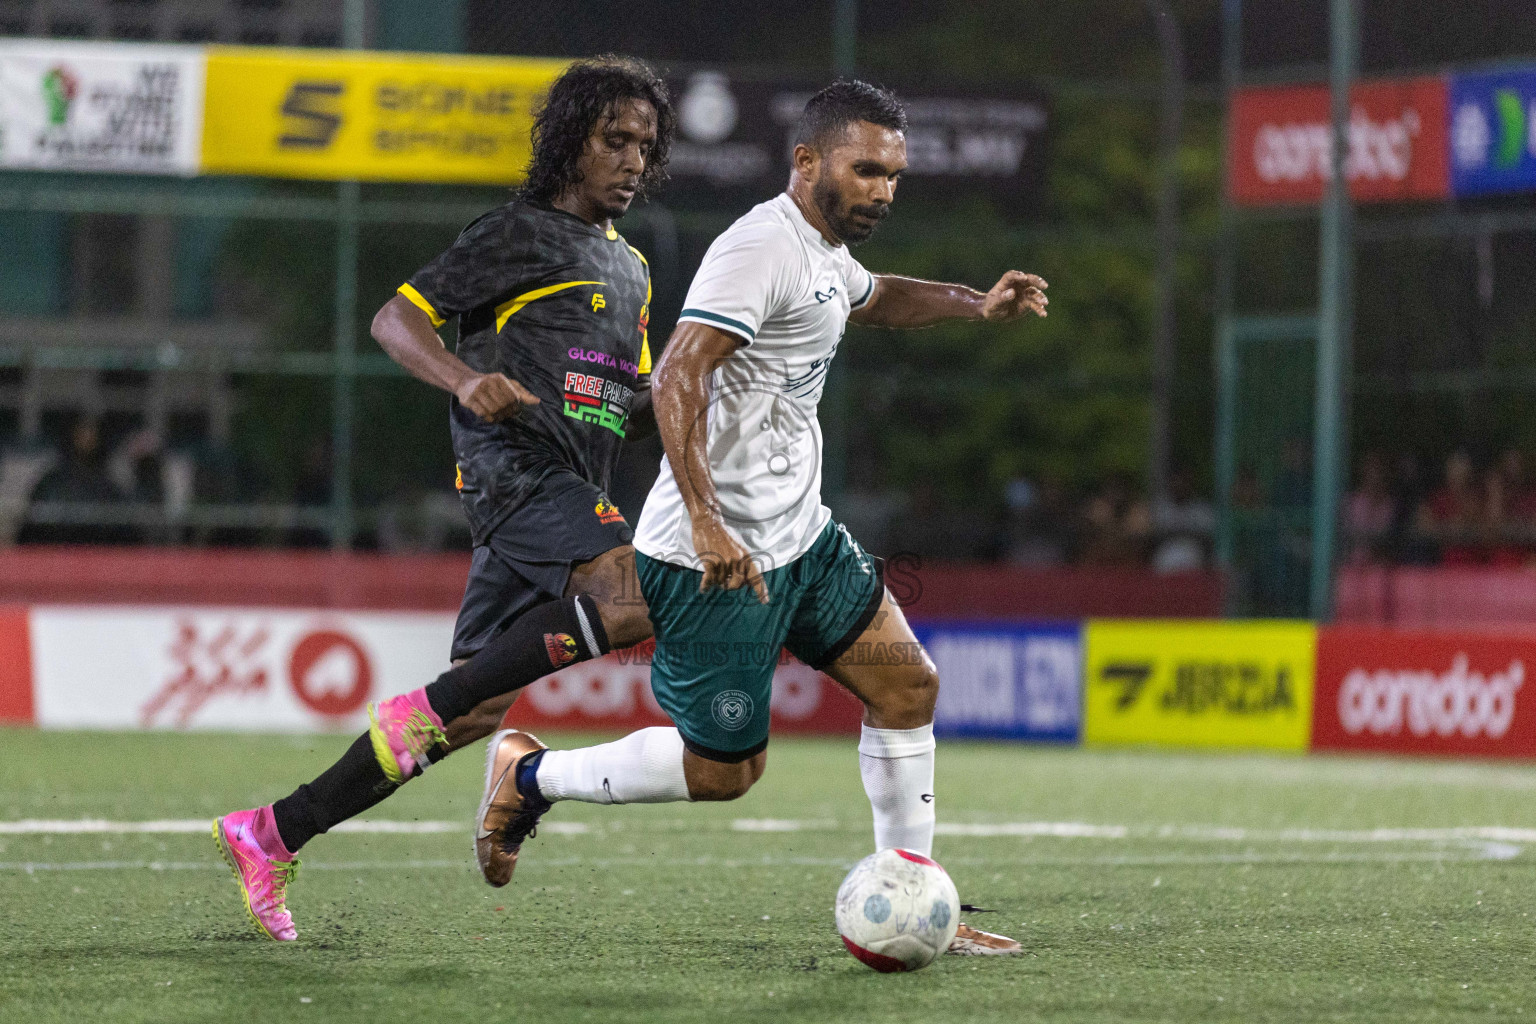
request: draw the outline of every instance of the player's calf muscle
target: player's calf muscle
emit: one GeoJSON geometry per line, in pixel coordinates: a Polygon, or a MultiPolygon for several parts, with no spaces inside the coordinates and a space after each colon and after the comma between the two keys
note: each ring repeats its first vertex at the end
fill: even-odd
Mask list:
{"type": "Polygon", "coordinates": [[[651,637],[653,631],[635,571],[634,549],[628,545],[610,551],[576,568],[572,573],[566,594],[585,593],[595,601],[612,649],[629,646],[651,637]]]}
{"type": "Polygon", "coordinates": [[[498,729],[506,713],[521,691],[517,690],[497,696],[482,702],[467,714],[456,718],[445,725],[450,753],[487,737],[498,729]]]}
{"type": "Polygon", "coordinates": [[[766,766],[766,750],[740,763],[726,763],[708,760],[689,751],[684,754],[684,774],[690,798],[695,801],[730,801],[743,796],[762,775],[766,766]]]}

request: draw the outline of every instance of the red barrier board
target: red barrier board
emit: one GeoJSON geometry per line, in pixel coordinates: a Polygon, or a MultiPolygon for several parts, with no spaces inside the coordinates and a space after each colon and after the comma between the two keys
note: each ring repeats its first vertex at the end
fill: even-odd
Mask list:
{"type": "MultiPolygon", "coordinates": [[[[1441,76],[1358,83],[1351,92],[1351,115],[1345,171],[1352,197],[1361,201],[1409,201],[1449,198],[1448,83],[1441,76]]],[[[1229,120],[1229,178],[1232,200],[1242,206],[1320,202],[1331,165],[1330,96],[1326,85],[1246,88],[1234,95],[1229,120]]]]}
{"type": "Polygon", "coordinates": [[[35,719],[31,650],[28,609],[24,607],[0,607],[0,724],[32,724],[35,719]]]}
{"type": "MultiPolygon", "coordinates": [[[[563,670],[529,685],[509,710],[504,721],[510,726],[535,731],[542,729],[628,731],[651,726],[668,726],[672,724],[655,700],[650,687],[650,662],[655,642],[647,643],[563,670]]],[[[834,680],[784,655],[775,671],[770,706],[773,733],[859,734],[864,705],[834,680]]]]}
{"type": "Polygon", "coordinates": [[[1536,672],[1536,634],[1508,635],[1449,632],[1411,632],[1361,627],[1332,627],[1319,630],[1313,730],[1313,749],[1522,758],[1536,756],[1536,683],[1526,686],[1528,673],[1536,672]]]}

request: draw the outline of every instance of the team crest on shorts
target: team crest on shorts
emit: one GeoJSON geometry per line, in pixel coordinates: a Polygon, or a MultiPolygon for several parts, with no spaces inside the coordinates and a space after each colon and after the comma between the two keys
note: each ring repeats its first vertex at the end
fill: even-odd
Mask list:
{"type": "Polygon", "coordinates": [[[547,653],[553,666],[559,668],[571,663],[575,660],[578,654],[578,647],[573,637],[565,633],[545,633],[544,640],[547,653]]]}
{"type": "Polygon", "coordinates": [[[602,524],[610,524],[616,522],[623,522],[624,518],[619,509],[605,497],[600,499],[595,507],[595,512],[602,524]]]}
{"type": "Polygon", "coordinates": [[[712,702],[711,711],[714,721],[723,729],[734,732],[744,727],[753,717],[754,702],[748,694],[739,690],[726,690],[716,695],[712,702]]]}

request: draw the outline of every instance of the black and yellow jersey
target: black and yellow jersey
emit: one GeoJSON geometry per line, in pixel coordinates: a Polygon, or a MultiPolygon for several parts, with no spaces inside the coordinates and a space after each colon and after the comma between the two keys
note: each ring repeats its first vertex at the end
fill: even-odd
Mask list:
{"type": "Polygon", "coordinates": [[[398,292],[429,314],[435,327],[458,318],[457,356],[479,373],[500,372],[521,383],[541,401],[512,420],[488,425],[453,399],[451,426],[461,494],[477,544],[534,492],[549,473],[567,469],[605,491],[620,450],[634,389],[651,371],[647,339],[650,293],[649,269],[643,257],[613,229],[603,229],[550,206],[518,200],[487,213],[469,225],[451,247],[403,283],[398,292]]]}

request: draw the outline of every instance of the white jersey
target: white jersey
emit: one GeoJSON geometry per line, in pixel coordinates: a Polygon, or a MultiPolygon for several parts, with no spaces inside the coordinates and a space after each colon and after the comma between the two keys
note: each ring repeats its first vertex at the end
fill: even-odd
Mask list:
{"type": "MultiPolygon", "coordinates": [[[[708,462],[723,513],[764,572],[786,565],[808,550],[831,517],[821,500],[822,436],[816,413],[827,373],[851,312],[868,302],[876,286],[872,275],[842,246],[827,242],[785,193],[748,211],[712,243],[691,285],[679,322],[699,322],[738,336],[744,342],[715,372],[707,421],[708,462]]],[[[647,557],[698,569],[690,519],[667,458],[645,504],[634,543],[647,557]]]]}

